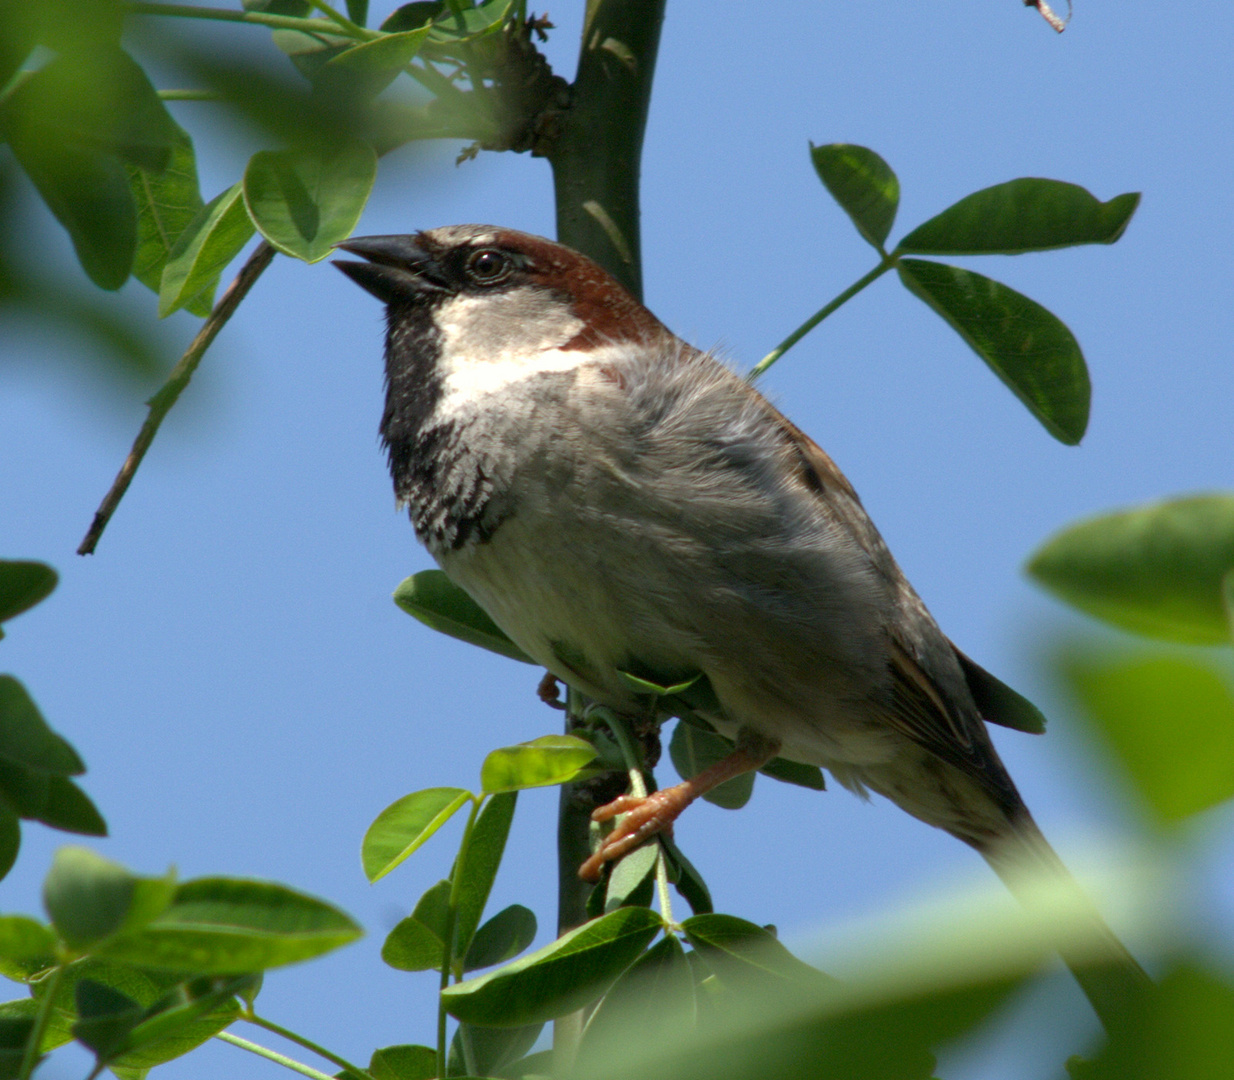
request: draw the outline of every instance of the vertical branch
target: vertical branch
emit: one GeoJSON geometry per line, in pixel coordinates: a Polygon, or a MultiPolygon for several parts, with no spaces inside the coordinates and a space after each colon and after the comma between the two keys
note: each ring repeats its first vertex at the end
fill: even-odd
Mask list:
{"type": "Polygon", "coordinates": [[[558,240],[592,257],[618,278],[637,297],[642,298],[639,222],[639,187],[641,154],[665,0],[589,0],[572,98],[548,157],[554,174],[558,240]]]}

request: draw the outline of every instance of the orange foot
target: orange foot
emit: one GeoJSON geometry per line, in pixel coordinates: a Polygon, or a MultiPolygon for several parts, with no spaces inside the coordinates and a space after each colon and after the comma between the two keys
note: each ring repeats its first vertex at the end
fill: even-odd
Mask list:
{"type": "Polygon", "coordinates": [[[598,881],[605,862],[618,859],[650,837],[661,832],[671,832],[672,823],[700,793],[692,782],[687,781],[672,787],[657,791],[646,796],[624,795],[592,812],[592,820],[601,823],[622,814],[627,815],[603,841],[600,847],[579,869],[579,877],[587,881],[598,881]]]}

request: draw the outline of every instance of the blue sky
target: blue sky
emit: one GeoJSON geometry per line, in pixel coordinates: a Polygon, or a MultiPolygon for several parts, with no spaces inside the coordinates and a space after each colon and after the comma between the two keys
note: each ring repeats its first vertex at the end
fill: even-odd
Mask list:
{"type": "MultiPolygon", "coordinates": [[[[1053,722],[1043,739],[997,730],[998,747],[1045,832],[1074,864],[1141,827],[1145,815],[1050,681],[1040,659],[1090,627],[1032,587],[1020,568],[1043,538],[1081,516],[1174,494],[1231,487],[1234,301],[1229,252],[1234,217],[1233,12],[1225,5],[1077,4],[1072,26],[1059,37],[1016,0],[959,0],[947,5],[668,5],[643,165],[646,302],[677,333],[746,367],[874,263],[870,251],[813,175],[806,144],[847,140],[876,148],[900,174],[903,200],[892,240],[970,191],[1022,175],[1078,182],[1101,198],[1142,190],[1142,206],[1117,246],[961,262],[1024,291],[1064,319],[1083,345],[1094,383],[1092,423],[1080,448],[1056,444],[950,330],[888,275],[835,315],[779,363],[761,385],[842,467],[940,624],[965,651],[1039,702],[1053,722]]],[[[449,866],[449,833],[374,888],[360,874],[358,841],[371,818],[402,793],[434,785],[474,785],[486,750],[557,730],[558,718],[535,700],[536,671],[434,635],[394,608],[389,595],[403,577],[431,564],[393,500],[376,434],[381,402],[382,310],[333,268],[278,259],[220,338],[159,438],[93,558],[72,554],[144,414],[140,393],[116,393],[92,375],[76,341],[44,339],[17,325],[0,336],[0,554],[50,561],[63,577],[53,598],[9,626],[2,659],[89,763],[85,783],[113,831],[97,850],[140,871],[272,877],[335,901],[366,925],[365,941],[321,962],[271,975],[262,998],[268,1015],[356,1059],[383,1044],[432,1040],[432,979],[385,970],[377,956],[384,933],[449,866]]],[[[677,840],[711,883],[719,909],[777,926],[794,940],[961,883],[986,883],[989,873],[970,850],[882,803],[863,804],[837,787],[821,796],[760,779],[752,804],[736,814],[701,804],[678,825],[677,840]]],[[[551,180],[545,161],[491,153],[455,169],[455,146],[387,158],[358,232],[391,233],[460,222],[488,222],[553,235],[551,180]]],[[[552,924],[554,790],[524,794],[492,909],[518,900],[552,924]]],[[[1079,998],[1065,990],[1025,1006],[1051,1018],[1061,1043],[1008,1064],[979,1054],[957,1063],[947,1076],[1048,1077],[1090,1030],[1079,998]]],[[[1198,826],[1197,918],[1234,931],[1234,832],[1228,808],[1198,826]]],[[[211,105],[184,102],[174,112],[196,138],[206,198],[234,182],[257,142],[212,122],[211,105]]],[[[39,882],[62,835],[30,826],[16,872],[0,886],[4,911],[37,911],[39,882]]],[[[169,1080],[223,1070],[240,1080],[274,1075],[273,1067],[223,1046],[164,1068],[169,1080]]],[[[545,50],[559,74],[573,74],[578,4],[549,9],[558,26],[545,50]]],[[[69,243],[30,198],[29,248],[67,265],[69,243]]],[[[155,297],[131,284],[121,301],[154,318],[155,297]]],[[[166,329],[177,355],[197,321],[180,314],[166,329]]],[[[79,1075],[77,1062],[49,1068],[49,1077],[79,1075]]]]}

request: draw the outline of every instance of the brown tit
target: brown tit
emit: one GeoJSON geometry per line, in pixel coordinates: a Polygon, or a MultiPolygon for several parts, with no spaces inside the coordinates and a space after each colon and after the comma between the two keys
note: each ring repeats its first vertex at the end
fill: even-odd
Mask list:
{"type": "MultiPolygon", "coordinates": [[[[599,819],[627,814],[580,873],[587,877],[672,821],[698,794],[779,757],[822,767],[859,796],[872,791],[977,849],[1010,884],[1023,864],[1064,876],[1063,866],[1041,835],[991,743],[984,721],[1022,726],[1039,719],[1032,706],[957,650],[937,625],[899,568],[847,480],[826,453],[722,362],[680,340],[594,261],[552,241],[503,228],[465,224],[403,236],[356,237],[338,246],[368,261],[336,263],[348,276],[387,305],[386,402],[381,427],[397,496],[434,559],[526,653],[567,684],[621,712],[640,708],[621,672],[706,675],[719,704],[705,719],[737,744],[733,755],[700,775],[640,800],[628,796],[596,812],[599,819]]],[[[1144,982],[1142,971],[1093,911],[1097,956],[1121,986],[1144,982]]],[[[1101,995],[1097,974],[1072,965],[1086,990],[1101,995]]]]}

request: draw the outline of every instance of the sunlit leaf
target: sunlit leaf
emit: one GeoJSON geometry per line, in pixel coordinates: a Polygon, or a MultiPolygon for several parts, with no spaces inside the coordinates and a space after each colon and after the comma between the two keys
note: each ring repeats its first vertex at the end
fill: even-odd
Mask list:
{"type": "Polygon", "coordinates": [[[1061,181],[1035,178],[1021,178],[974,192],[913,230],[896,246],[898,252],[943,255],[984,254],[1013,254],[1093,243],[1111,244],[1122,236],[1140,200],[1139,193],[1127,193],[1102,203],[1082,187],[1061,181]]]}
{"type": "Polygon", "coordinates": [[[246,973],[313,958],[356,940],[363,932],[351,918],[329,903],[276,883],[242,879],[202,878],[180,884],[168,908],[138,931],[111,938],[101,949],[101,955],[143,967],[205,975],[246,973]]]}
{"type": "Polygon", "coordinates": [[[56,961],[55,950],[55,936],[47,926],[24,916],[0,916],[0,974],[17,981],[24,981],[54,965],[56,961]]]}
{"type": "Polygon", "coordinates": [[[367,830],[362,845],[362,863],[367,879],[376,881],[390,872],[425,842],[459,809],[471,798],[469,791],[455,788],[430,788],[404,796],[382,811],[367,830]]]}
{"type": "Polygon", "coordinates": [[[254,233],[255,229],[243,200],[242,187],[238,182],[204,206],[185,227],[168,253],[159,288],[159,317],[164,317],[184,306],[198,312],[209,309],[221,272],[238,254],[254,233]]]}
{"type": "Polygon", "coordinates": [[[1185,658],[1169,656],[1126,658],[1103,657],[1070,651],[1059,663],[1076,695],[1147,801],[1167,820],[1181,819],[1234,797],[1234,697],[1227,682],[1207,666],[1185,658]]]}
{"type": "Polygon", "coordinates": [[[476,820],[469,841],[453,873],[458,877],[455,935],[455,951],[459,957],[465,956],[481,919],[498,870],[500,866],[516,805],[517,792],[507,792],[491,796],[476,820]]]}
{"type": "Polygon", "coordinates": [[[250,159],[243,181],[244,201],[253,222],[269,243],[282,252],[311,263],[332,255],[334,245],[350,236],[362,212],[376,177],[376,156],[372,146],[358,140],[336,142],[322,147],[259,152],[250,159]]]}
{"type": "Polygon", "coordinates": [[[1188,497],[1104,515],[1069,527],[1050,539],[1030,559],[1027,572],[1059,597],[1091,615],[1128,630],[1153,637],[1200,644],[1230,643],[1230,623],[1224,599],[1223,581],[1234,567],[1234,495],[1215,494],[1188,497]]]}
{"type": "Polygon", "coordinates": [[[598,997],[643,950],[663,927],[658,914],[646,908],[627,906],[570,931],[543,948],[492,973],[450,986],[441,992],[447,1010],[458,1019],[488,1026],[511,1027],[549,1020],[580,1007],[598,997]]]}
{"type": "Polygon", "coordinates": [[[441,570],[425,570],[405,579],[394,592],[393,598],[400,608],[434,630],[522,662],[535,663],[516,646],[468,594],[456,585],[441,570]]]}
{"type": "Polygon", "coordinates": [[[486,757],[481,768],[482,789],[487,792],[514,791],[527,788],[555,785],[571,780],[596,757],[596,750],[589,742],[575,736],[565,735],[548,735],[527,742],[492,751],[486,757]]]}
{"type": "Polygon", "coordinates": [[[436,1050],[425,1046],[405,1044],[382,1048],[373,1052],[368,1070],[374,1080],[432,1080],[436,1075],[436,1050]]]}
{"type": "Polygon", "coordinates": [[[900,259],[897,265],[902,283],[951,325],[1053,436],[1069,446],[1080,442],[1088,422],[1091,387],[1083,355],[1071,331],[1054,315],[1029,298],[1000,283],[962,268],[916,259],[900,259]]]}
{"type": "Polygon", "coordinates": [[[381,950],[382,960],[389,966],[399,970],[410,971],[440,970],[443,957],[444,943],[435,933],[413,916],[408,916],[398,922],[386,937],[381,950]]]}
{"type": "Polygon", "coordinates": [[[872,150],[853,144],[836,143],[817,146],[811,144],[811,157],[816,171],[827,189],[848,215],[864,239],[880,251],[893,225],[898,207],[900,191],[898,178],[884,159],[872,150]]]}

